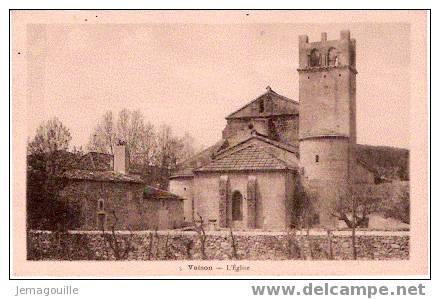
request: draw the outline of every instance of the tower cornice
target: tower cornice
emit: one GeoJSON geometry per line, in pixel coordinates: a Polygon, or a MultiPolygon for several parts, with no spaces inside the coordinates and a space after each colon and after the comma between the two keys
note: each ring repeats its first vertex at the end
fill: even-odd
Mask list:
{"type": "Polygon", "coordinates": [[[327,71],[331,69],[349,69],[355,74],[357,74],[358,73],[356,69],[353,66],[349,65],[340,65],[338,66],[318,66],[314,67],[298,68],[297,71],[301,73],[302,72],[314,72],[327,71]]]}

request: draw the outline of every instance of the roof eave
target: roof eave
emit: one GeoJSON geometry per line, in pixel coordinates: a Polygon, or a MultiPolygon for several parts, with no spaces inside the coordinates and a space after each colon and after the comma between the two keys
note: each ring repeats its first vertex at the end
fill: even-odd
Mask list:
{"type": "Polygon", "coordinates": [[[184,178],[193,178],[194,176],[194,174],[183,174],[181,175],[173,175],[169,177],[170,181],[171,179],[184,178]]]}
{"type": "Polygon", "coordinates": [[[263,169],[258,169],[254,168],[246,169],[233,169],[235,170],[229,169],[219,169],[215,170],[211,169],[204,169],[194,170],[195,173],[225,173],[244,172],[286,172],[291,171],[293,172],[299,170],[296,168],[286,167],[288,168],[283,168],[263,169]]]}
{"type": "Polygon", "coordinates": [[[330,138],[341,138],[348,139],[349,137],[350,136],[339,134],[316,134],[318,135],[308,136],[303,136],[299,138],[299,141],[310,139],[330,138]]]}
{"type": "Polygon", "coordinates": [[[59,177],[57,178],[62,179],[74,181],[87,181],[102,182],[121,183],[127,183],[142,184],[146,183],[144,181],[140,181],[122,180],[117,180],[105,179],[93,178],[89,178],[65,177],[59,177]]]}
{"type": "Polygon", "coordinates": [[[294,112],[290,113],[287,113],[271,114],[255,116],[235,116],[237,117],[232,116],[228,116],[225,118],[226,120],[237,119],[246,119],[263,118],[269,118],[275,116],[298,116],[299,114],[299,112],[294,112]]]}

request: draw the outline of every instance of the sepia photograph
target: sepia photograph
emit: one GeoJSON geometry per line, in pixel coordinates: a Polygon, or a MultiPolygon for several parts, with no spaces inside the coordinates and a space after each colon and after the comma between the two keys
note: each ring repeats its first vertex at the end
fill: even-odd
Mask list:
{"type": "Polygon", "coordinates": [[[30,11],[11,11],[11,49],[13,174],[15,187],[12,200],[14,252],[14,272],[18,275],[94,275],[98,273],[125,275],[283,275],[310,274],[426,274],[428,257],[428,163],[426,65],[426,14],[422,11],[404,12],[368,11],[120,11],[116,10],[30,11]],[[79,263],[100,261],[97,272],[79,263]],[[130,269],[114,262],[137,262],[130,269]],[[336,265],[322,270],[321,261],[336,265]]]}

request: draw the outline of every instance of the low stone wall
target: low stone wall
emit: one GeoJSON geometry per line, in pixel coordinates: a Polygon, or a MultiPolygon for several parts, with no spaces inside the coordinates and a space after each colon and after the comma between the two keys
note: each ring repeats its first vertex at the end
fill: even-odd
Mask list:
{"type": "MultiPolygon", "coordinates": [[[[202,235],[195,232],[167,231],[154,232],[148,231],[131,233],[127,232],[118,232],[114,235],[108,231],[104,236],[101,232],[77,232],[61,233],[42,231],[30,231],[27,235],[27,259],[32,260],[118,260],[199,260],[203,259],[214,260],[240,259],[245,260],[271,260],[302,259],[315,260],[330,259],[343,260],[352,259],[352,241],[350,232],[333,232],[330,237],[324,232],[309,232],[309,236],[304,232],[289,235],[283,232],[233,232],[233,239],[229,231],[206,232],[205,241],[205,258],[202,253],[202,235]]],[[[409,259],[409,232],[358,232],[356,238],[357,255],[358,259],[371,260],[409,259]]]]}

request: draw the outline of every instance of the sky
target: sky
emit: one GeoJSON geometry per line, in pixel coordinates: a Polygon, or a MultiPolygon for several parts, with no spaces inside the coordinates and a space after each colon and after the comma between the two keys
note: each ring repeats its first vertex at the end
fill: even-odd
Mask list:
{"type": "Polygon", "coordinates": [[[146,120],[157,126],[168,123],[176,134],[182,136],[187,132],[194,136],[198,146],[208,146],[219,140],[226,123],[225,117],[266,91],[268,85],[279,94],[298,101],[298,35],[307,34],[310,42],[320,40],[320,32],[327,32],[329,40],[338,39],[340,30],[349,29],[357,44],[357,142],[362,144],[385,145],[409,148],[410,58],[409,40],[411,28],[406,24],[340,24],[135,24],[41,24],[27,25],[28,82],[27,99],[28,135],[31,139],[40,123],[55,115],[71,130],[73,146],[85,146],[97,122],[108,109],[116,113],[125,107],[132,110],[140,109],[146,120]]]}

